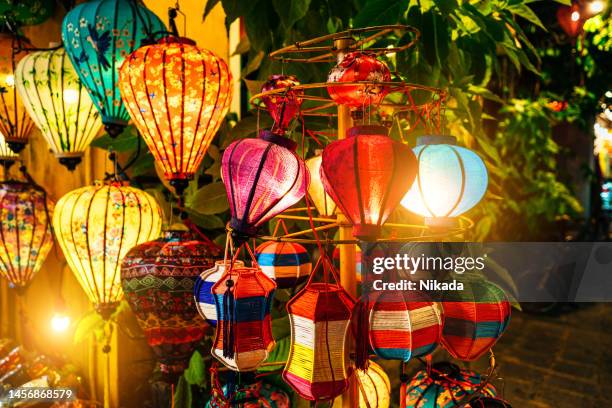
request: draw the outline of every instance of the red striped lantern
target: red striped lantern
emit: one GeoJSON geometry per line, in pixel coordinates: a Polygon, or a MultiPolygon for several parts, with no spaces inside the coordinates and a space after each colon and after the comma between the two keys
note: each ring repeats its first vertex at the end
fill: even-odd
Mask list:
{"type": "Polygon", "coordinates": [[[326,147],[322,155],[321,177],[326,191],[354,226],[353,234],[363,240],[375,238],[380,234],[381,227],[409,189],[415,179],[417,168],[417,160],[410,148],[389,138],[385,127],[373,125],[365,125],[349,128],[346,139],[333,142],[326,147]]]}
{"type": "Polygon", "coordinates": [[[483,279],[475,278],[464,281],[464,291],[446,291],[441,302],[445,318],[444,322],[442,342],[447,351],[454,357],[460,360],[469,361],[476,360],[487,352],[496,342],[508,326],[511,313],[511,306],[503,290],[496,285],[483,279]]]}

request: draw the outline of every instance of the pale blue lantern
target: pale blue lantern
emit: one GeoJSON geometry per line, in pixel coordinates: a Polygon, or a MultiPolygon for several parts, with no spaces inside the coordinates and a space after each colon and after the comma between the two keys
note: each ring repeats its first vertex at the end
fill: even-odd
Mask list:
{"type": "Polygon", "coordinates": [[[424,217],[426,225],[433,226],[447,227],[455,225],[457,217],[474,207],[483,197],[486,192],[488,183],[488,176],[486,167],[482,159],[475,153],[468,149],[456,145],[456,138],[449,136],[422,136],[417,139],[417,145],[413,150],[418,160],[418,172],[416,180],[409,191],[401,202],[402,206],[412,212],[424,217]]]}
{"type": "Polygon", "coordinates": [[[65,48],[76,71],[100,113],[106,130],[112,137],[116,137],[128,123],[130,117],[122,102],[118,86],[118,73],[125,59],[146,40],[151,40],[154,36],[166,31],[165,24],[138,0],[93,0],[78,5],[65,16],[62,26],[62,37],[65,48]]]}

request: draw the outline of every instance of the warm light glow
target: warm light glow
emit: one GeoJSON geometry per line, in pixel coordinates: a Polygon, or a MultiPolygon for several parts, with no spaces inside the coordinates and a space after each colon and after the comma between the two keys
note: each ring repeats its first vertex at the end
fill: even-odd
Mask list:
{"type": "Polygon", "coordinates": [[[571,20],[575,22],[576,22],[580,19],[580,15],[579,11],[573,11],[571,14],[571,20]]]}
{"type": "Polygon", "coordinates": [[[368,369],[366,371],[356,370],[357,378],[360,384],[359,389],[359,407],[382,408],[388,408],[390,405],[390,399],[391,387],[389,378],[381,366],[370,360],[368,369]]]}
{"type": "Polygon", "coordinates": [[[20,156],[16,153],[15,153],[9,148],[3,135],[0,132],[0,160],[13,160],[18,158],[20,156]]]}
{"type": "Polygon", "coordinates": [[[588,4],[588,9],[590,13],[590,14],[594,15],[599,13],[603,11],[605,7],[605,2],[601,0],[594,0],[589,3],[588,4]]]}
{"type": "Polygon", "coordinates": [[[71,321],[70,317],[62,313],[55,313],[51,319],[51,327],[55,332],[60,333],[64,332],[70,327],[71,321]]]}
{"type": "Polygon", "coordinates": [[[15,83],[14,75],[7,75],[5,79],[5,82],[6,86],[11,87],[11,88],[14,87],[15,83]]]}
{"type": "Polygon", "coordinates": [[[63,93],[64,102],[68,104],[74,104],[78,102],[79,100],[79,90],[75,89],[65,89],[64,88],[63,93]]]}
{"type": "Polygon", "coordinates": [[[305,162],[310,174],[310,183],[308,189],[308,195],[317,210],[321,216],[332,217],[336,210],[337,206],[333,200],[325,191],[321,180],[320,171],[322,157],[319,155],[309,159],[305,162]]]}

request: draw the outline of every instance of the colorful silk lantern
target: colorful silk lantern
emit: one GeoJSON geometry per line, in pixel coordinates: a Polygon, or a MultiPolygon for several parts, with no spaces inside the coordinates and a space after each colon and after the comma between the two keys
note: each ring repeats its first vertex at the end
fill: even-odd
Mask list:
{"type": "Polygon", "coordinates": [[[272,334],[270,311],[276,284],[258,268],[236,267],[234,266],[226,270],[225,275],[212,287],[218,319],[215,338],[212,349],[212,355],[232,371],[249,371],[255,369],[266,360],[275,343],[272,334]]]}
{"type": "Polygon", "coordinates": [[[380,408],[388,408],[390,405],[390,399],[391,387],[389,378],[383,369],[379,365],[370,360],[367,371],[360,370],[356,370],[358,382],[359,396],[359,407],[380,408]]]}
{"type": "Polygon", "coordinates": [[[270,76],[262,87],[261,91],[266,92],[271,91],[276,89],[287,88],[285,91],[261,97],[268,112],[274,121],[271,131],[276,134],[284,135],[291,122],[299,112],[302,102],[303,90],[295,90],[290,88],[301,85],[296,77],[292,75],[286,75],[276,74],[270,76]]]}
{"type": "Polygon", "coordinates": [[[278,288],[292,288],[308,279],[311,273],[312,265],[310,257],[306,249],[301,245],[297,243],[287,242],[267,241],[258,246],[255,253],[259,267],[267,276],[276,282],[278,288]]]}
{"type": "Polygon", "coordinates": [[[416,180],[400,204],[410,211],[425,217],[426,224],[432,226],[453,226],[456,222],[456,218],[476,205],[486,193],[488,181],[487,170],[484,163],[480,157],[470,150],[456,145],[456,138],[449,136],[423,136],[418,139],[417,145],[413,150],[418,160],[418,172],[416,180]]]}
{"type": "Polygon", "coordinates": [[[15,69],[20,60],[27,54],[27,49],[30,45],[28,41],[24,38],[19,38],[13,35],[5,33],[0,33],[0,132],[4,137],[6,142],[13,152],[18,153],[23,150],[28,141],[29,135],[34,124],[28,115],[24,106],[17,93],[15,86],[15,69]],[[26,49],[19,52],[13,55],[14,49],[20,45],[26,49]]]}
{"type": "Polygon", "coordinates": [[[222,178],[224,182],[230,207],[231,219],[229,224],[235,242],[239,243],[257,234],[257,230],[262,224],[296,203],[305,196],[309,180],[309,175],[304,162],[295,154],[296,142],[264,130],[258,139],[243,139],[233,142],[225,151],[222,158],[222,178]]]}
{"type": "Polygon", "coordinates": [[[85,150],[98,132],[101,126],[99,115],[86,90],[82,85],[64,49],[34,52],[22,58],[17,66],[15,74],[17,90],[24,105],[53,152],[60,162],[70,170],[74,170],[80,162],[85,150]]]}
{"type": "Polygon", "coordinates": [[[325,191],[320,174],[320,170],[322,159],[322,155],[317,155],[305,161],[306,167],[308,168],[310,176],[310,183],[308,187],[308,195],[320,215],[324,217],[334,217],[337,209],[336,203],[333,200],[325,191]]]}
{"type": "Polygon", "coordinates": [[[231,396],[227,386],[221,387],[218,378],[218,373],[215,373],[210,375],[213,385],[211,393],[211,398],[206,405],[206,408],[225,408],[229,407],[252,408],[291,408],[291,401],[288,395],[283,390],[272,385],[256,379],[254,373],[245,373],[241,375],[241,382],[231,396]]]}
{"type": "Polygon", "coordinates": [[[70,267],[89,299],[104,318],[108,318],[123,296],[120,279],[120,262],[128,251],[136,245],[157,238],[161,232],[162,216],[160,206],[151,195],[141,190],[116,182],[83,187],[69,192],[58,201],[53,214],[53,226],[59,243],[70,267]]]}
{"type": "Polygon", "coordinates": [[[477,393],[484,396],[494,397],[498,392],[493,385],[489,383],[482,385],[484,379],[478,374],[474,372],[466,370],[462,370],[456,365],[446,362],[440,362],[433,365],[429,374],[427,370],[420,370],[412,379],[408,385],[407,390],[407,394],[400,398],[406,398],[406,407],[423,408],[450,408],[459,406],[460,401],[463,404],[469,402],[465,399],[477,393]]]}
{"type": "Polygon", "coordinates": [[[53,237],[51,228],[50,211],[53,211],[53,204],[47,197],[45,192],[41,188],[28,183],[13,181],[0,182],[0,237],[2,244],[0,248],[0,274],[7,279],[12,286],[19,289],[25,288],[42,266],[53,244],[53,237]]]}
{"type": "Polygon", "coordinates": [[[479,358],[490,350],[508,326],[511,313],[511,306],[503,290],[496,285],[482,278],[464,278],[464,291],[446,291],[443,295],[441,303],[445,317],[443,331],[442,343],[446,350],[455,358],[466,361],[472,361],[479,358]]]}
{"type": "Polygon", "coordinates": [[[157,162],[161,165],[166,177],[175,188],[180,196],[199,167],[209,146],[228,112],[231,100],[231,74],[225,61],[212,52],[198,47],[189,39],[169,36],[155,44],[142,47],[131,54],[121,68],[119,85],[124,102],[131,116],[157,162]]]}
{"type": "Polygon", "coordinates": [[[5,141],[4,137],[0,132],[0,165],[6,169],[10,168],[13,163],[19,158],[19,155],[12,150],[5,141]]]}
{"type": "Polygon", "coordinates": [[[127,253],[122,262],[121,273],[122,286],[125,296],[160,364],[161,372],[167,375],[171,381],[186,368],[198,342],[203,338],[206,326],[205,322],[195,317],[197,313],[194,305],[193,292],[194,282],[199,275],[214,264],[214,257],[219,254],[219,249],[207,242],[199,241],[188,231],[167,231],[162,238],[135,246],[127,253]]]}
{"type": "Polygon", "coordinates": [[[101,116],[105,129],[112,138],[118,136],[129,121],[129,115],[122,102],[118,86],[119,69],[126,58],[135,50],[141,47],[146,41],[150,41],[154,35],[166,31],[165,26],[160,19],[140,2],[129,0],[94,0],[79,4],[69,11],[64,18],[62,26],[62,39],[67,52],[83,84],[88,91],[101,116]]]}
{"type": "Polygon", "coordinates": [[[406,362],[413,358],[421,357],[431,354],[441,341],[443,319],[438,306],[429,299],[425,294],[420,292],[390,291],[379,292],[375,299],[370,316],[370,344],[374,352],[381,358],[401,360],[406,362]]]}
{"type": "Polygon", "coordinates": [[[417,169],[416,157],[408,147],[387,137],[387,129],[381,126],[364,125],[350,128],[346,139],[333,142],[326,147],[322,154],[321,176],[325,189],[354,227],[353,234],[360,239],[371,239],[379,236],[381,227],[413,183],[417,169]]]}
{"type": "MultiPolygon", "coordinates": [[[[225,274],[226,270],[231,264],[231,260],[221,260],[215,262],[213,267],[202,272],[200,276],[196,278],[194,286],[194,299],[196,308],[201,317],[212,327],[216,327],[217,323],[217,315],[216,311],[215,298],[212,292],[212,288],[217,281],[225,274]]],[[[239,260],[235,260],[233,265],[237,268],[244,267],[244,263],[239,260]]]]}

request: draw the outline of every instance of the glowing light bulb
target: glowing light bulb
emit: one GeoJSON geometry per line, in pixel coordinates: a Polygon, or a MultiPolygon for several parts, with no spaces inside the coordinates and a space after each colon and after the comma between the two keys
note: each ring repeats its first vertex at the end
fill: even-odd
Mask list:
{"type": "Polygon", "coordinates": [[[11,74],[10,74],[6,76],[5,81],[6,85],[9,87],[13,88],[15,83],[14,76],[11,74]]]}
{"type": "Polygon", "coordinates": [[[599,13],[603,11],[605,7],[605,3],[603,1],[599,0],[595,0],[591,2],[590,2],[588,8],[589,6],[589,12],[594,15],[599,13]]]}
{"type": "Polygon", "coordinates": [[[577,11],[573,11],[571,15],[571,20],[574,22],[578,21],[580,18],[580,13],[577,11]]]}
{"type": "Polygon", "coordinates": [[[75,89],[67,89],[63,90],[63,95],[64,101],[68,104],[74,104],[78,102],[79,100],[79,91],[75,89]]]}
{"type": "Polygon", "coordinates": [[[55,313],[52,318],[51,321],[51,326],[54,331],[58,333],[60,333],[64,332],[69,328],[71,321],[70,317],[62,313],[55,313]]]}

